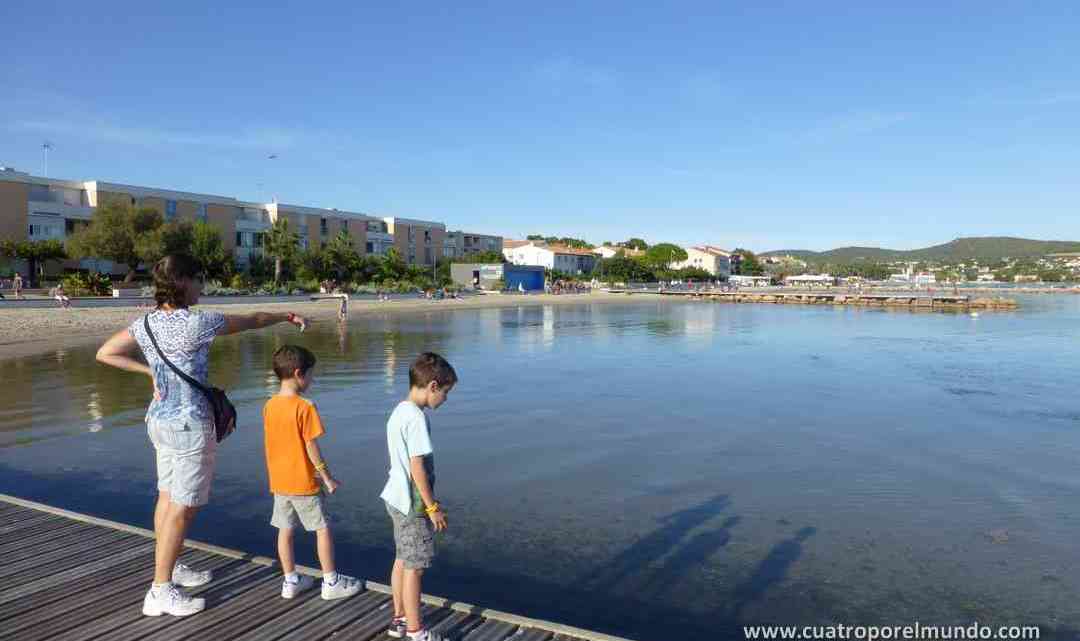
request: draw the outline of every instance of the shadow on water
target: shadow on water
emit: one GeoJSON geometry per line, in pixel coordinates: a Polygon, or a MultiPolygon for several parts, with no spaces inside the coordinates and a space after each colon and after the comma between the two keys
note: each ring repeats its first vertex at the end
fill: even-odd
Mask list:
{"type": "Polygon", "coordinates": [[[742,611],[746,606],[761,598],[772,587],[783,581],[791,567],[802,555],[803,543],[816,533],[816,528],[809,526],[801,529],[792,537],[775,545],[767,556],[760,562],[752,575],[745,581],[737,585],[734,590],[735,601],[732,607],[732,617],[737,620],[741,617],[742,611]]]}
{"type": "Polygon", "coordinates": [[[577,583],[590,590],[610,590],[617,587],[622,591],[630,587],[646,596],[664,587],[677,578],[689,567],[701,561],[724,545],[730,539],[729,528],[738,522],[738,517],[729,518],[720,528],[697,534],[687,545],[686,540],[691,531],[707,523],[728,507],[730,503],[728,495],[719,495],[697,505],[657,519],[661,526],[621,552],[608,562],[579,579],[577,583]],[[657,568],[651,567],[663,560],[663,564],[657,568]]]}

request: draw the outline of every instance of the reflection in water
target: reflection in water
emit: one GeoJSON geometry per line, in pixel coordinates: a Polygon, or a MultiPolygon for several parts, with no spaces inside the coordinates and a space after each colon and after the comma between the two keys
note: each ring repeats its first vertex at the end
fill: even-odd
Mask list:
{"type": "MultiPolygon", "coordinates": [[[[425,587],[455,598],[640,639],[729,638],[743,621],[802,624],[827,623],[965,622],[1055,621],[1059,629],[1080,630],[1080,576],[1055,569],[1080,563],[1080,521],[1069,517],[1080,497],[1074,465],[1080,454],[1074,383],[1080,379],[1080,296],[1026,300],[1023,312],[969,318],[949,315],[880,313],[822,307],[657,303],[506,308],[353,319],[349,324],[318,323],[303,335],[287,329],[220,338],[211,352],[211,381],[227,389],[239,409],[241,428],[221,447],[213,499],[196,526],[196,537],[270,556],[260,409],[279,384],[271,369],[272,352],[287,341],[309,347],[320,360],[312,394],[328,427],[324,448],[345,488],[331,500],[342,565],[378,580],[393,554],[385,513],[376,496],[385,479],[385,419],[407,388],[407,366],[422,350],[442,351],[462,376],[449,402],[432,416],[441,495],[455,515],[425,587]],[[993,543],[990,532],[1008,531],[1008,543],[993,543]]],[[[151,393],[148,379],[99,365],[90,347],[8,361],[0,391],[0,489],[145,526],[153,496],[153,458],[140,425],[151,393]]]]}
{"type": "Polygon", "coordinates": [[[104,415],[101,409],[100,400],[100,396],[97,391],[91,391],[87,406],[87,410],[90,420],[88,427],[88,431],[95,433],[101,431],[104,426],[103,421],[104,415]]]}

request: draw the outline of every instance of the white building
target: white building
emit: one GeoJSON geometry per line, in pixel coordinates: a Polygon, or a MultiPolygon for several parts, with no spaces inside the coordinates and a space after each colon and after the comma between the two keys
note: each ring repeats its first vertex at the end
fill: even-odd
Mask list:
{"type": "Polygon", "coordinates": [[[518,265],[525,265],[542,266],[548,269],[574,275],[581,275],[591,273],[598,257],[589,250],[572,248],[561,246],[547,245],[539,241],[504,241],[503,254],[509,262],[518,265]]]}
{"type": "Polygon", "coordinates": [[[731,274],[731,253],[717,247],[709,245],[695,246],[686,248],[687,260],[672,263],[671,268],[676,269],[693,268],[702,269],[721,279],[727,279],[731,274]]]}

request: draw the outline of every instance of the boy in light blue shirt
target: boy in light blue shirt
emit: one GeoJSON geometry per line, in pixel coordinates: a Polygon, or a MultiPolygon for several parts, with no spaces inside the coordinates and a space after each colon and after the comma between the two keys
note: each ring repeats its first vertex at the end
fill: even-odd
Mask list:
{"type": "Polygon", "coordinates": [[[428,352],[420,355],[410,368],[409,377],[410,387],[408,397],[397,405],[387,422],[387,439],[390,464],[387,482],[380,496],[385,501],[393,526],[396,554],[391,576],[394,612],[388,635],[397,638],[407,637],[412,641],[445,641],[443,637],[423,628],[420,612],[421,578],[425,569],[431,566],[435,553],[434,534],[447,528],[446,514],[434,497],[435,474],[433,449],[430,436],[430,426],[423,409],[436,409],[444,403],[458,379],[453,367],[440,355],[428,352]]]}

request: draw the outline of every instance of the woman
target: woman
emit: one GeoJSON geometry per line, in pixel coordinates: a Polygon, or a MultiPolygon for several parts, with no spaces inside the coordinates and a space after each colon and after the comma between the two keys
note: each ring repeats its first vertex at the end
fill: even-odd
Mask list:
{"type": "Polygon", "coordinates": [[[70,308],[70,297],[67,296],[64,289],[63,283],[59,283],[54,291],[54,296],[62,308],[70,308]]]}
{"type": "Polygon", "coordinates": [[[144,599],[143,614],[150,616],[165,614],[184,616],[200,612],[205,606],[204,599],[190,597],[177,588],[202,586],[211,580],[210,571],[199,572],[177,562],[187,530],[198,508],[207,503],[215,466],[217,444],[212,411],[204,395],[178,376],[161,360],[144,327],[145,317],[160,349],[174,365],[205,385],[208,377],[208,354],[214,337],[264,327],[290,321],[304,331],[307,320],[292,313],[260,313],[239,316],[189,310],[198,301],[203,285],[196,261],[185,255],[175,254],[163,258],[152,268],[157,308],[108,339],[97,353],[97,360],[107,365],[150,376],[155,394],[146,414],[148,434],[156,453],[158,497],[154,514],[155,548],[155,578],[144,599]],[[147,364],[134,357],[140,350],[147,364]]]}

